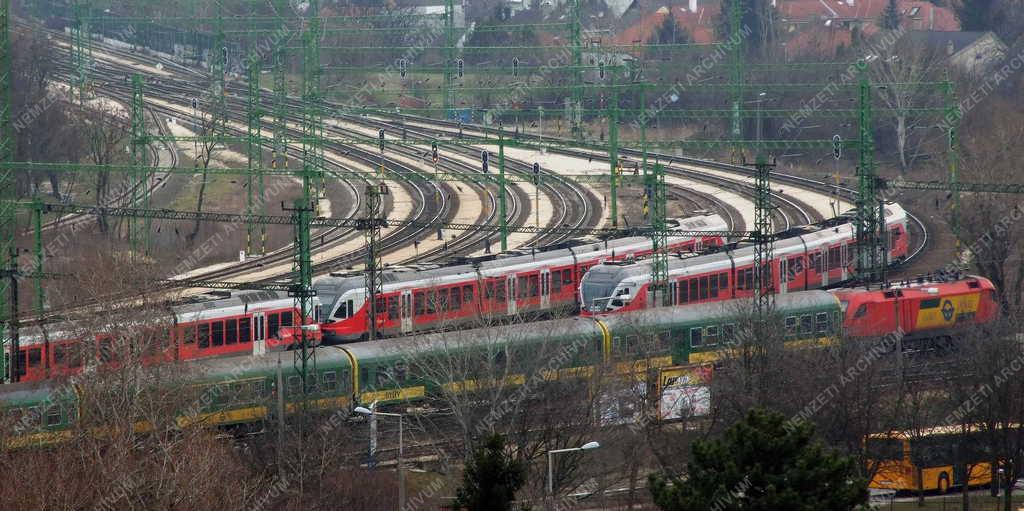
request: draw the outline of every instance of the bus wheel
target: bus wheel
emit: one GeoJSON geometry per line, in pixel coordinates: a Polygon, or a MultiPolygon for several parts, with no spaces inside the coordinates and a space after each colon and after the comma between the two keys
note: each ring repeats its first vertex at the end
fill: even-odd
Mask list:
{"type": "Polygon", "coordinates": [[[947,494],[950,486],[949,478],[947,473],[943,472],[939,476],[937,484],[939,494],[947,494]]]}

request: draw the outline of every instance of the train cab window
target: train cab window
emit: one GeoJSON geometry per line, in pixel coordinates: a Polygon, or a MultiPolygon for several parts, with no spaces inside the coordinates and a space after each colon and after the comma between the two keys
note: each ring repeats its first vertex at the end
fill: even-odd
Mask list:
{"type": "Polygon", "coordinates": [[[828,313],[824,312],[820,312],[815,315],[816,331],[819,333],[827,333],[829,329],[829,320],[828,313]]]}
{"type": "Polygon", "coordinates": [[[469,285],[462,287],[463,303],[468,305],[473,303],[474,298],[473,295],[473,287],[469,285]]]}
{"type": "Polygon", "coordinates": [[[808,334],[813,332],[814,328],[813,317],[810,315],[802,315],[800,318],[800,334],[808,334]]]}
{"type": "Polygon", "coordinates": [[[461,310],[462,302],[462,297],[461,288],[457,287],[453,287],[450,292],[450,307],[452,311],[457,311],[461,310]]]}
{"type": "Polygon", "coordinates": [[[294,326],[293,319],[293,312],[291,311],[281,312],[281,326],[294,326]]]}
{"type": "Polygon", "coordinates": [[[706,328],[705,343],[709,346],[713,346],[717,344],[719,340],[719,328],[716,326],[710,326],[706,328]]]}
{"type": "Polygon", "coordinates": [[[199,324],[197,329],[198,341],[198,347],[202,349],[209,348],[210,342],[210,324],[205,322],[199,324]]]}
{"type": "Polygon", "coordinates": [[[690,345],[695,348],[703,346],[703,337],[702,339],[703,329],[701,328],[690,328],[690,345]]]}
{"type": "Polygon", "coordinates": [[[237,320],[232,319],[230,320],[226,320],[225,339],[225,344],[230,345],[236,344],[238,340],[237,324],[237,320]]]}
{"type": "Polygon", "coordinates": [[[41,365],[42,357],[42,352],[41,348],[33,348],[28,350],[28,367],[37,367],[41,365]]]}
{"type": "Polygon", "coordinates": [[[325,391],[332,392],[337,390],[337,372],[333,371],[329,371],[322,374],[322,386],[325,391]]]}
{"type": "Polygon", "coordinates": [[[699,282],[699,296],[701,300],[705,300],[708,298],[709,288],[708,277],[704,276],[705,277],[700,277],[699,282]]]}
{"type": "Polygon", "coordinates": [[[857,319],[862,317],[866,315],[867,311],[867,304],[861,304],[857,309],[854,314],[854,319],[857,319]]]}
{"type": "Polygon", "coordinates": [[[246,317],[238,320],[238,339],[240,343],[246,343],[250,342],[251,338],[251,319],[246,317]]]}
{"type": "Polygon", "coordinates": [[[786,335],[795,335],[797,332],[797,317],[790,316],[785,318],[785,327],[786,335]]]}
{"type": "Polygon", "coordinates": [[[61,411],[59,406],[51,406],[46,410],[45,417],[45,425],[49,427],[59,425],[61,421],[61,411]]]}
{"type": "Polygon", "coordinates": [[[211,340],[213,346],[216,347],[223,346],[224,342],[224,323],[221,321],[217,321],[212,323],[211,334],[212,339],[211,340]]]}
{"type": "Polygon", "coordinates": [[[717,276],[713,275],[709,279],[709,296],[712,298],[718,298],[718,280],[717,276]]]}
{"type": "Polygon", "coordinates": [[[425,296],[423,292],[417,292],[414,296],[415,315],[419,316],[425,314],[425,296]]]}
{"type": "Polygon", "coordinates": [[[267,316],[268,324],[268,338],[276,338],[280,329],[280,322],[279,315],[275,313],[267,316]]]}

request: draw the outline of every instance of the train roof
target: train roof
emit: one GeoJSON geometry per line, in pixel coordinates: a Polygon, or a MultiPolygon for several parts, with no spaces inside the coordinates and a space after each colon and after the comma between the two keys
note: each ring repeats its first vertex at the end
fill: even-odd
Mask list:
{"type": "MultiPolygon", "coordinates": [[[[571,264],[574,256],[590,252],[613,252],[619,250],[637,250],[650,245],[650,237],[627,237],[582,245],[577,247],[525,253],[499,258],[479,263],[479,271],[484,276],[506,272],[533,269],[540,263],[551,265],[571,264]]],[[[472,264],[461,264],[424,270],[387,268],[383,273],[384,290],[397,285],[401,287],[442,283],[447,280],[461,280],[476,274],[478,268],[472,264]]],[[[365,279],[361,274],[347,277],[328,277],[319,280],[313,285],[323,304],[330,305],[330,311],[334,310],[336,301],[348,291],[362,289],[365,285],[365,279]]],[[[719,214],[703,214],[679,220],[679,230],[695,230],[720,231],[729,229],[727,223],[719,214]]],[[[686,240],[690,237],[672,237],[669,242],[686,240]]]]}
{"type": "Polygon", "coordinates": [[[840,298],[846,300],[855,297],[861,300],[882,300],[893,297],[890,293],[899,292],[899,296],[911,298],[924,298],[952,293],[967,292],[980,289],[994,290],[996,286],[988,279],[980,276],[951,273],[946,275],[936,276],[925,276],[915,279],[893,282],[885,286],[867,289],[860,287],[837,288],[830,291],[840,298]]]}
{"type": "MultiPolygon", "coordinates": [[[[809,226],[805,229],[791,229],[782,235],[790,236],[776,241],[773,247],[773,254],[778,255],[803,253],[805,244],[814,244],[829,243],[850,237],[853,231],[851,219],[848,213],[836,219],[809,226]]],[[[732,250],[727,250],[701,255],[678,254],[669,259],[668,270],[670,276],[683,276],[704,273],[722,267],[722,263],[732,260],[739,266],[753,263],[755,248],[754,244],[744,244],[732,250]]],[[[630,263],[613,262],[596,266],[587,272],[584,279],[595,283],[609,283],[629,280],[645,282],[650,278],[652,260],[643,260],[630,263]]],[[[888,203],[885,212],[888,223],[899,222],[906,218],[906,213],[898,204],[888,203]]]]}

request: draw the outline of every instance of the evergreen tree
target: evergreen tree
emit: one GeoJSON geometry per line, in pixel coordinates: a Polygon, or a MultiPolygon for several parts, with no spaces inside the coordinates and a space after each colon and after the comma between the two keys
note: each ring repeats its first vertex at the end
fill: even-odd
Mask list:
{"type": "Polygon", "coordinates": [[[749,53],[758,53],[764,49],[773,38],[773,7],[771,7],[770,0],[721,0],[720,9],[716,24],[716,32],[718,40],[723,42],[731,40],[734,36],[731,20],[731,9],[733,1],[739,2],[739,7],[741,14],[740,24],[738,31],[746,34],[743,39],[749,53]]]}
{"type": "Polygon", "coordinates": [[[954,4],[956,15],[961,25],[961,30],[966,31],[984,31],[992,29],[992,15],[995,5],[995,0],[962,0],[954,4]]]}
{"type": "Polygon", "coordinates": [[[671,13],[664,17],[660,25],[657,27],[648,40],[648,44],[682,44],[691,42],[689,34],[685,27],[679,26],[673,14],[671,13]]]}
{"type": "Polygon", "coordinates": [[[808,424],[788,423],[784,416],[775,412],[751,410],[746,417],[729,428],[721,439],[695,442],[692,448],[692,461],[688,464],[686,478],[668,478],[656,475],[651,477],[651,492],[655,502],[661,509],[673,511],[705,511],[709,509],[724,511],[772,510],[803,511],[834,511],[851,510],[866,502],[868,496],[866,481],[857,476],[855,459],[830,452],[813,438],[813,427],[808,424]]]}
{"type": "Polygon", "coordinates": [[[463,486],[457,490],[455,505],[456,509],[471,511],[506,511],[512,509],[516,491],[525,483],[526,469],[523,463],[515,460],[506,452],[505,438],[497,433],[487,437],[483,444],[473,451],[471,459],[467,462],[463,475],[463,486]]]}
{"type": "Polygon", "coordinates": [[[888,0],[888,3],[882,14],[881,24],[884,29],[891,30],[898,30],[900,23],[900,15],[897,3],[897,0],[888,0]]]}

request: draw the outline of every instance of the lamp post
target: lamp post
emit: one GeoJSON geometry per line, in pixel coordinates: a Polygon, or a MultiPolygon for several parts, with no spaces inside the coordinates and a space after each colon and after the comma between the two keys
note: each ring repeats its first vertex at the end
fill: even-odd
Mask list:
{"type": "Polygon", "coordinates": [[[370,416],[372,421],[376,416],[390,417],[394,417],[398,419],[398,451],[397,466],[399,490],[398,501],[398,509],[403,509],[405,501],[405,485],[403,463],[403,414],[380,412],[375,410],[376,401],[368,408],[359,406],[354,409],[354,413],[370,416]]]}
{"type": "Polygon", "coordinates": [[[547,451],[547,459],[548,463],[547,470],[547,491],[549,496],[553,498],[554,494],[553,469],[553,459],[555,454],[570,452],[584,451],[599,448],[600,444],[594,440],[586,443],[580,447],[553,450],[547,451]]]}

